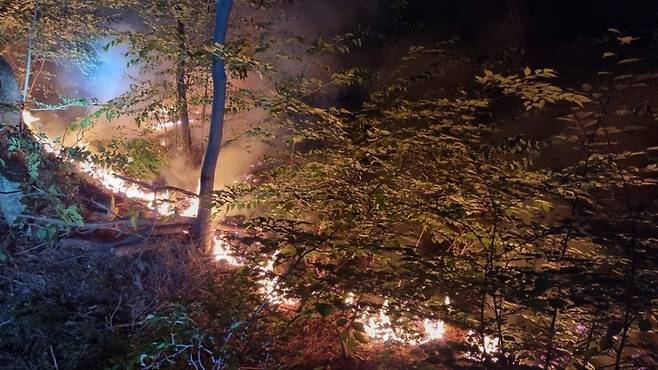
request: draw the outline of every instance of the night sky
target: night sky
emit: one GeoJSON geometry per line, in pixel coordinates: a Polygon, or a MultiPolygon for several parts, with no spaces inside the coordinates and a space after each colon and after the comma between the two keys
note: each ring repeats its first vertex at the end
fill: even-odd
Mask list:
{"type": "MultiPolygon", "coordinates": [[[[495,23],[504,18],[510,3],[517,2],[521,7],[528,22],[528,40],[532,43],[551,43],[568,42],[583,34],[596,35],[607,28],[611,27],[628,30],[646,29],[654,26],[658,20],[658,3],[654,0],[636,0],[630,1],[608,0],[561,0],[539,1],[509,0],[463,0],[459,1],[409,0],[409,5],[403,14],[409,23],[424,26],[424,32],[446,32],[459,35],[464,41],[474,42],[495,23]]],[[[390,15],[384,10],[391,1],[357,0],[361,5],[356,17],[358,21],[375,25],[382,32],[386,30],[390,24],[390,15]]],[[[342,2],[354,2],[355,0],[331,1],[337,9],[342,7],[342,2]]]]}

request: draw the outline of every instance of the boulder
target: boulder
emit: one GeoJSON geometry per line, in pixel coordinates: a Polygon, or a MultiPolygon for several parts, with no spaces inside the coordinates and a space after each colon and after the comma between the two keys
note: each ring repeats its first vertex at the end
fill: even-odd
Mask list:
{"type": "Polygon", "coordinates": [[[18,105],[21,99],[18,84],[10,65],[0,56],[0,127],[7,125],[14,126],[18,125],[20,114],[19,106],[18,105]]]}
{"type": "Polygon", "coordinates": [[[20,189],[20,184],[9,180],[0,174],[0,211],[4,219],[4,222],[8,225],[13,225],[19,215],[23,212],[24,208],[21,200],[24,195],[20,189]]]}

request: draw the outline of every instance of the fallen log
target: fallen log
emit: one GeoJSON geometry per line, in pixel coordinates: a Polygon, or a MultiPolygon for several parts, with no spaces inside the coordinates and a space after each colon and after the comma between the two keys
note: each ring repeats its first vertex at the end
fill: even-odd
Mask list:
{"type": "Polygon", "coordinates": [[[105,242],[96,242],[88,240],[80,239],[75,239],[61,239],[58,244],[61,249],[76,249],[81,250],[87,252],[114,255],[116,254],[116,250],[118,247],[117,243],[105,242]]]}
{"type": "Polygon", "coordinates": [[[69,238],[59,240],[59,247],[64,250],[69,249],[76,249],[86,252],[104,254],[115,257],[124,257],[136,254],[148,250],[153,249],[157,247],[157,243],[149,243],[144,239],[136,239],[126,240],[126,239],[115,242],[97,242],[84,239],[69,238]]]}
{"type": "Polygon", "coordinates": [[[61,226],[81,230],[117,230],[121,227],[130,227],[134,229],[141,227],[165,228],[186,226],[189,227],[193,221],[192,219],[181,219],[181,221],[169,223],[160,223],[156,221],[142,220],[121,220],[104,222],[86,223],[74,223],[48,217],[20,214],[16,218],[30,220],[37,223],[61,226]]]}

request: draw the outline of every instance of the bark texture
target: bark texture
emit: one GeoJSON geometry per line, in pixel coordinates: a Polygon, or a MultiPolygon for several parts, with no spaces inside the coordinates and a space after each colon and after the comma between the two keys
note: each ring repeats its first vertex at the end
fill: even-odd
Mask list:
{"type": "MultiPolygon", "coordinates": [[[[206,253],[212,252],[213,227],[212,222],[212,197],[216,168],[218,161],[222,140],[226,95],[226,78],[225,63],[223,59],[215,56],[212,65],[213,95],[208,145],[204,156],[200,179],[200,201],[196,224],[196,228],[200,249],[206,253]]],[[[233,0],[216,0],[216,9],[215,28],[213,38],[213,43],[220,44],[225,43],[230,15],[233,5],[233,0]]]]}

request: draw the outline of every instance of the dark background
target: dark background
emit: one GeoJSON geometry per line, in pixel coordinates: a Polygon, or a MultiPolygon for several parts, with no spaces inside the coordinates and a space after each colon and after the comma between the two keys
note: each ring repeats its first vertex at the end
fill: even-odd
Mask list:
{"type": "MultiPolygon", "coordinates": [[[[658,1],[652,0],[468,0],[453,1],[432,0],[410,0],[402,15],[406,22],[424,27],[425,32],[458,34],[464,41],[475,42],[490,30],[491,25],[505,18],[509,10],[516,4],[527,23],[526,35],[528,42],[551,43],[569,42],[582,35],[596,35],[605,29],[613,27],[630,31],[651,28],[658,24],[658,1]]],[[[380,32],[390,31],[393,13],[390,9],[395,0],[330,0],[329,2],[336,10],[357,3],[355,21],[376,27],[380,32]]]]}

